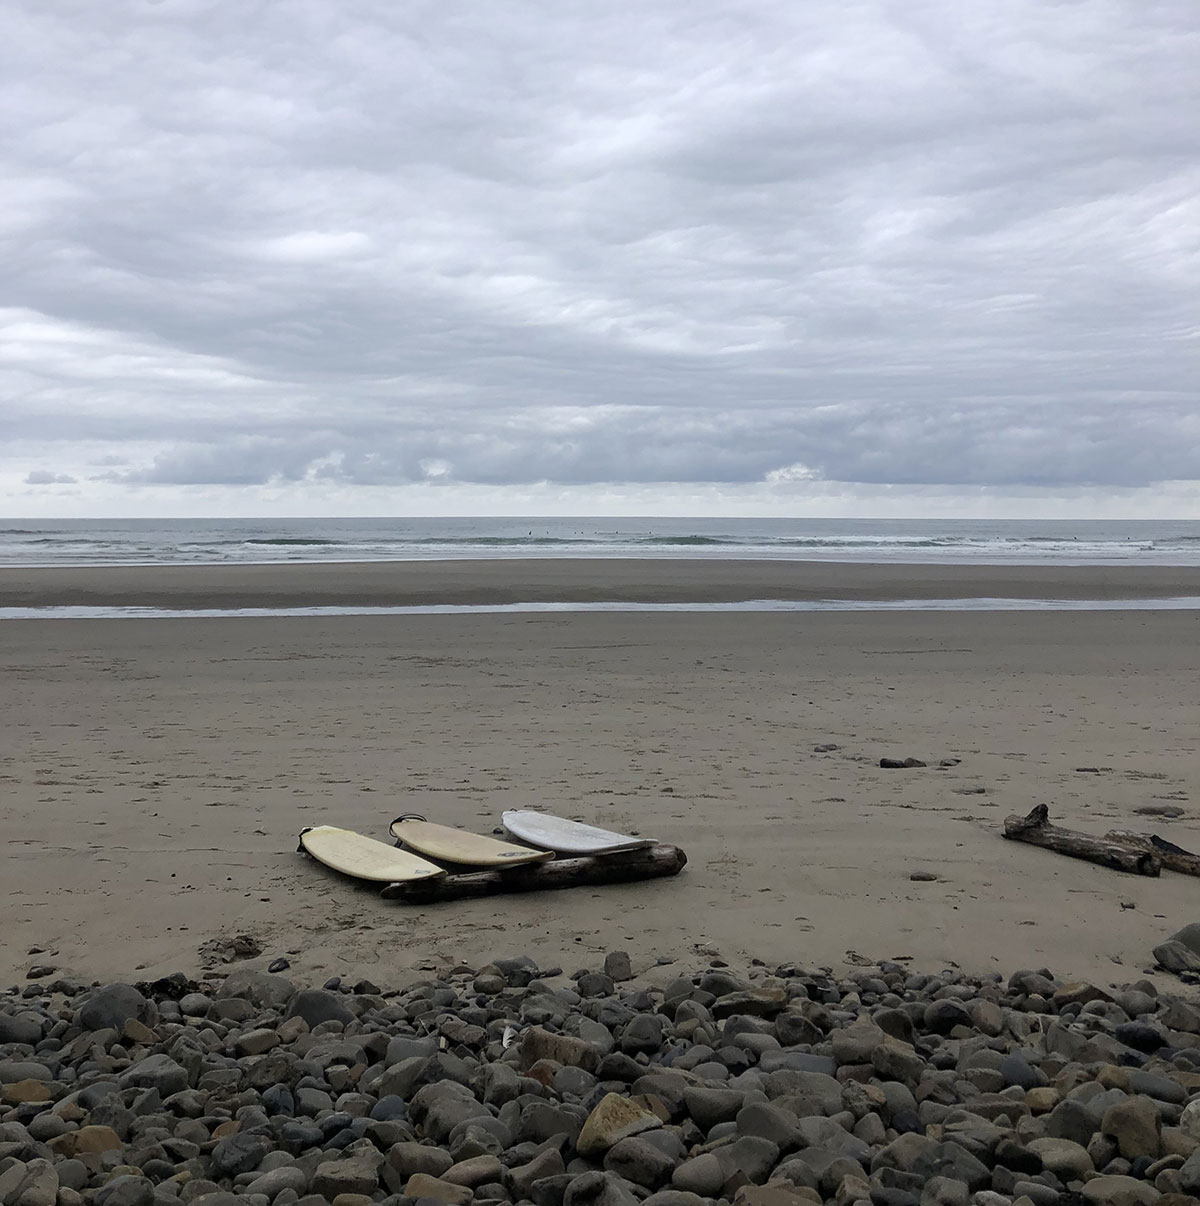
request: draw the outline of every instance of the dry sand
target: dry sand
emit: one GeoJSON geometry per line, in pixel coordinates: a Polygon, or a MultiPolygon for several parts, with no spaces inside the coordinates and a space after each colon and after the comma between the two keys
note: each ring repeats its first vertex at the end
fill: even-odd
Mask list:
{"type": "MultiPolygon", "coordinates": [[[[851,951],[935,970],[951,960],[974,972],[1040,965],[1107,983],[1137,979],[1163,935],[1200,915],[1195,879],[1130,877],[1000,839],[1003,816],[1046,801],[1055,820],[1093,830],[1150,824],[1179,843],[1200,848],[1200,613],[1116,612],[435,615],[301,619],[22,620],[0,623],[3,924],[0,928],[0,979],[21,980],[28,966],[47,962],[105,979],[200,969],[202,942],[245,932],[270,956],[287,954],[298,979],[341,973],[390,983],[412,968],[521,952],[573,969],[612,947],[694,963],[699,953],[841,965],[851,951]],[[677,880],[413,908],[389,903],[294,853],[296,833],[305,824],[336,823],[384,838],[390,818],[405,810],[485,832],[509,806],[538,806],[683,845],[691,863],[677,880]],[[882,771],[880,756],[925,758],[928,769],[882,771]],[[1181,805],[1182,819],[1147,821],[1135,808],[1181,805]],[[913,871],[935,871],[937,882],[912,882],[913,871]]],[[[149,602],[132,578],[178,604],[194,602],[195,582],[246,601],[313,602],[311,584],[362,593],[366,579],[339,581],[322,566],[220,571],[128,571],[123,602],[149,602]]],[[[909,596],[923,589],[1012,596],[1030,576],[936,569],[817,565],[820,588],[909,596]]],[[[63,601],[67,580],[113,592],[118,571],[10,571],[0,579],[0,604],[63,601]]],[[[659,589],[737,586],[726,564],[640,563],[659,589]]],[[[517,563],[476,564],[476,578],[450,573],[441,591],[524,592],[517,563]]],[[[1149,571],[1136,580],[1147,593],[1199,594],[1192,571],[1149,571]]],[[[1051,593],[1100,593],[1105,572],[1057,571],[1051,593]]],[[[760,598],[782,570],[742,567],[741,588],[760,598]]],[[[596,589],[612,563],[597,563],[580,589],[596,589]]],[[[537,572],[570,583],[564,563],[545,563],[537,572]]],[[[637,590],[631,563],[620,563],[619,588],[637,590]]],[[[436,592],[436,569],[421,566],[422,589],[436,592]]]]}

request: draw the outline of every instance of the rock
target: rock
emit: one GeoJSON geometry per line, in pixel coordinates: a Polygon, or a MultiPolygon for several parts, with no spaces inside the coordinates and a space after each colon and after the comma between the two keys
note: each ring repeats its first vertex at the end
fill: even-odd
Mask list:
{"type": "Polygon", "coordinates": [[[454,1081],[439,1081],[421,1086],[409,1104],[414,1119],[423,1126],[426,1136],[439,1143],[445,1143],[458,1125],[478,1119],[492,1119],[487,1108],[475,1098],[470,1089],[454,1081]]]}
{"type": "Polygon", "coordinates": [[[633,978],[633,973],[630,955],[624,951],[612,951],[605,956],[603,973],[616,983],[627,981],[633,978]]]}
{"type": "Polygon", "coordinates": [[[310,1030],[327,1021],[337,1021],[348,1025],[356,1017],[345,1003],[345,998],[340,994],[319,989],[306,989],[296,992],[290,1000],[285,1016],[287,1018],[302,1018],[308,1025],[310,1030]]]}
{"type": "Polygon", "coordinates": [[[787,1003],[787,991],[780,987],[748,988],[747,989],[723,995],[716,1000],[712,1007],[712,1016],[719,1021],[737,1015],[768,1018],[780,1013],[787,1003]]]}
{"type": "Polygon", "coordinates": [[[130,984],[114,983],[96,990],[82,1005],[77,1012],[77,1022],[83,1029],[93,1031],[112,1029],[120,1033],[127,1021],[132,1018],[147,1023],[154,1015],[149,1002],[144,995],[130,984]]]}
{"type": "MultiPolygon", "coordinates": [[[[683,1093],[683,1104],[688,1114],[705,1133],[719,1123],[733,1121],[745,1103],[745,1093],[739,1090],[707,1088],[688,1086],[683,1093]]],[[[1200,1112],[1196,1123],[1200,1128],[1200,1112]]]]}
{"type": "Polygon", "coordinates": [[[474,1197],[473,1191],[468,1187],[451,1183],[422,1173],[415,1173],[405,1185],[403,1192],[407,1197],[418,1200],[422,1199],[449,1204],[449,1206],[466,1206],[474,1197]]]}
{"type": "Polygon", "coordinates": [[[964,1182],[942,1176],[936,1176],[928,1180],[921,1190],[920,1206],[968,1206],[970,1199],[970,1187],[964,1182]]]}
{"type": "Polygon", "coordinates": [[[717,1156],[712,1153],[704,1153],[686,1161],[675,1169],[671,1183],[675,1189],[695,1194],[703,1198],[714,1198],[720,1195],[727,1178],[725,1170],[717,1156]]]}
{"type": "Polygon", "coordinates": [[[611,1173],[592,1171],[583,1173],[570,1180],[563,1197],[563,1206],[638,1206],[638,1200],[622,1180],[611,1173]]]}
{"type": "Polygon", "coordinates": [[[784,1184],[770,1184],[765,1186],[747,1185],[739,1187],[734,1196],[734,1206],[815,1206],[821,1206],[822,1198],[814,1191],[804,1188],[799,1188],[784,1184]]]}
{"type": "Polygon", "coordinates": [[[521,1108],[516,1138],[520,1141],[544,1142],[560,1135],[573,1142],[577,1141],[586,1116],[580,1117],[581,1111],[564,1104],[556,1104],[545,1101],[535,1101],[521,1108]]]}
{"type": "Polygon", "coordinates": [[[1200,1196],[1200,1147],[1198,1147],[1186,1160],[1178,1170],[1179,1183],[1182,1192],[1200,1196]]]}
{"type": "Polygon", "coordinates": [[[993,1001],[978,999],[970,1003],[969,1007],[973,1025],[982,1033],[991,1037],[999,1037],[1004,1031],[1004,1016],[998,1005],[993,1001]]]}
{"type": "Polygon", "coordinates": [[[576,982],[576,989],[583,998],[597,998],[611,996],[615,990],[615,985],[613,980],[605,974],[592,972],[581,975],[576,982]]]}
{"type": "Polygon", "coordinates": [[[1093,1163],[1086,1149],[1079,1144],[1068,1139],[1052,1138],[1041,1138],[1030,1141],[1027,1145],[1029,1149],[1041,1157],[1045,1169],[1066,1181],[1082,1179],[1094,1171],[1093,1163]]]}
{"type": "Polygon", "coordinates": [[[620,1041],[621,1051],[627,1054],[634,1055],[641,1053],[650,1054],[657,1052],[663,1045],[666,1020],[662,1016],[651,1013],[639,1013],[627,1023],[621,1034],[620,1041]]]}
{"type": "Polygon", "coordinates": [[[914,1172],[928,1179],[934,1176],[940,1176],[966,1183],[972,1191],[978,1191],[991,1183],[991,1174],[987,1165],[960,1144],[947,1140],[939,1144],[931,1151],[921,1156],[914,1166],[914,1172]]]}
{"type": "Polygon", "coordinates": [[[1017,1052],[1010,1052],[1001,1059],[998,1070],[1005,1086],[1016,1086],[1027,1090],[1047,1085],[1046,1075],[1038,1068],[1031,1066],[1026,1058],[1017,1052]]]}
{"type": "Polygon", "coordinates": [[[678,1190],[666,1189],[651,1195],[644,1200],[643,1206],[706,1206],[705,1201],[697,1195],[678,1190]]]}
{"type": "Polygon", "coordinates": [[[1190,1139],[1200,1145],[1200,1097],[1187,1104],[1181,1113],[1177,1127],[1190,1139]]]}
{"type": "Polygon", "coordinates": [[[1065,984],[1055,990],[1051,999],[1056,1008],[1060,1011],[1072,1004],[1084,1005],[1095,1001],[1112,1002],[1112,996],[1096,986],[1089,983],[1080,981],[1065,984]]]}
{"type": "Polygon", "coordinates": [[[646,1067],[630,1056],[620,1052],[611,1052],[602,1058],[595,1072],[596,1078],[602,1081],[615,1080],[631,1083],[645,1074],[646,1067]]]}
{"type": "Polygon", "coordinates": [[[662,1125],[662,1119],[631,1100],[614,1093],[607,1093],[589,1114],[580,1132],[576,1146],[580,1155],[587,1157],[601,1157],[620,1140],[662,1125]]]}
{"type": "Polygon", "coordinates": [[[945,999],[932,1002],[924,1010],[924,1026],[929,1032],[941,1035],[949,1035],[956,1026],[970,1027],[972,1023],[971,1013],[963,1003],[952,999],[945,999]]]}
{"type": "Polygon", "coordinates": [[[415,1037],[404,1035],[397,1035],[390,1039],[382,1063],[389,1068],[410,1059],[425,1059],[435,1055],[438,1050],[437,1040],[432,1037],[415,1037]]]}
{"type": "Polygon", "coordinates": [[[1160,1154],[1161,1121],[1157,1110],[1149,1098],[1141,1096],[1134,1096],[1109,1108],[1103,1117],[1101,1132],[1116,1139],[1121,1157],[1132,1161],[1144,1156],[1155,1160],[1160,1154]]]}
{"type": "Polygon", "coordinates": [[[423,1173],[434,1178],[439,1178],[452,1167],[454,1162],[449,1153],[440,1148],[416,1142],[400,1142],[391,1147],[387,1155],[387,1163],[404,1181],[416,1173],[423,1173]]]}
{"type": "Polygon", "coordinates": [[[284,1010],[296,990],[291,981],[283,977],[249,969],[242,969],[229,974],[216,995],[221,998],[243,999],[260,1008],[284,1010]]]}
{"type": "Polygon", "coordinates": [[[1103,1109],[1097,1107],[1094,1103],[1073,1098],[1068,1098],[1053,1107],[1046,1120],[1045,1129],[1047,1136],[1071,1140],[1080,1146],[1086,1146],[1093,1134],[1100,1130],[1103,1117],[1103,1109]]]}
{"type": "Polygon", "coordinates": [[[1168,941],[1178,942],[1196,955],[1200,955],[1200,922],[1187,924],[1169,937],[1168,941]]]}
{"type": "Polygon", "coordinates": [[[915,1085],[920,1079],[925,1069],[925,1061],[917,1054],[912,1046],[885,1035],[884,1040],[871,1051],[870,1062],[880,1077],[885,1080],[894,1080],[904,1084],[915,1085]]]}
{"type": "Polygon", "coordinates": [[[790,1010],[785,1010],[775,1016],[773,1030],[776,1038],[785,1048],[802,1044],[811,1046],[824,1041],[824,1034],[811,1020],[800,1013],[790,1010]]]}
{"type": "Polygon", "coordinates": [[[289,1189],[301,1195],[307,1190],[308,1178],[302,1169],[293,1165],[287,1165],[263,1173],[245,1185],[245,1192],[251,1194],[263,1194],[272,1199],[285,1189],[289,1189]]]}
{"type": "Polygon", "coordinates": [[[562,1155],[557,1148],[549,1148],[540,1152],[529,1162],[509,1169],[507,1180],[515,1200],[519,1201],[531,1198],[532,1185],[537,1181],[564,1174],[565,1166],[562,1155]]]}
{"type": "Polygon", "coordinates": [[[214,1172],[221,1177],[232,1177],[258,1169],[271,1145],[269,1139],[262,1135],[245,1132],[238,1132],[219,1140],[212,1150],[211,1159],[214,1172]]]}
{"type": "Polygon", "coordinates": [[[744,1135],[739,1137],[731,1144],[721,1148],[715,1153],[728,1174],[739,1173],[754,1184],[763,1184],[779,1162],[780,1150],[778,1145],[760,1136],[744,1135]]]}
{"type": "Polygon", "coordinates": [[[1176,940],[1169,940],[1153,948],[1153,955],[1158,964],[1168,971],[1177,973],[1186,971],[1191,972],[1200,971],[1200,954],[1195,953],[1191,948],[1176,940]]]}
{"type": "Polygon", "coordinates": [[[1161,1102],[1167,1102],[1182,1106],[1188,1099],[1189,1094],[1181,1084],[1165,1075],[1140,1069],[1133,1069],[1129,1072],[1128,1083],[1128,1092],[1134,1095],[1143,1095],[1161,1102]]]}
{"type": "Polygon", "coordinates": [[[53,1078],[49,1070],[44,1064],[27,1060],[0,1060],[0,1084],[12,1084],[21,1082],[25,1080],[36,1080],[49,1083],[53,1078]]]}
{"type": "Polygon", "coordinates": [[[880,767],[886,769],[898,769],[923,768],[927,766],[927,763],[914,757],[909,756],[903,759],[897,759],[885,757],[881,758],[879,762],[880,767]]]}
{"type": "Polygon", "coordinates": [[[50,1087],[45,1081],[31,1078],[3,1085],[1,1096],[5,1102],[12,1104],[23,1104],[47,1102],[51,1100],[52,1094],[50,1087]]]}
{"type": "Polygon", "coordinates": [[[154,1206],[155,1198],[154,1183],[144,1176],[127,1174],[117,1176],[110,1180],[96,1193],[94,1200],[97,1206],[154,1206]]]}
{"type": "Polygon", "coordinates": [[[830,1037],[832,1044],[834,1058],[839,1065],[855,1065],[869,1063],[876,1048],[881,1045],[886,1037],[883,1031],[873,1022],[866,1018],[860,1018],[852,1026],[834,1031],[830,1037]]]}
{"type": "Polygon", "coordinates": [[[1126,1176],[1111,1176],[1101,1175],[1087,1182],[1080,1191],[1083,1202],[1097,1206],[1149,1206],[1159,1200],[1159,1191],[1145,1182],[1126,1176]]]}
{"type": "Polygon", "coordinates": [[[278,1045],[280,1040],[277,1030],[264,1028],[248,1031],[238,1036],[234,1043],[235,1052],[240,1057],[264,1054],[278,1045]]]}
{"type": "Polygon", "coordinates": [[[677,1162],[651,1143],[641,1138],[632,1136],[620,1140],[610,1148],[604,1158],[605,1170],[611,1172],[625,1180],[652,1190],[660,1188],[670,1181],[677,1162]]]}
{"type": "Polygon", "coordinates": [[[937,1146],[936,1141],[922,1134],[909,1133],[900,1136],[873,1155],[869,1167],[873,1174],[885,1169],[896,1169],[906,1173],[912,1173],[918,1161],[933,1152],[937,1146]]]}
{"type": "Polygon", "coordinates": [[[14,1206],[55,1206],[59,1194],[60,1182],[55,1166],[48,1159],[34,1158],[25,1163],[17,1161],[0,1176],[0,1202],[14,1206]]]}
{"type": "Polygon", "coordinates": [[[0,1013],[0,1045],[15,1044],[33,1046],[40,1042],[43,1032],[43,1021],[38,1015],[30,1013],[14,1014],[13,1015],[0,1013]]]}
{"type": "Polygon", "coordinates": [[[189,1079],[187,1071],[164,1052],[149,1056],[133,1065],[119,1076],[121,1087],[154,1088],[165,1098],[188,1088],[189,1079]]]}
{"type": "Polygon", "coordinates": [[[793,1113],[768,1103],[754,1102],[743,1107],[736,1117],[737,1134],[764,1138],[775,1144],[782,1151],[787,1152],[799,1148],[805,1140],[797,1119],[793,1113]]]}
{"type": "Polygon", "coordinates": [[[50,1140],[47,1146],[57,1155],[68,1158],[80,1155],[98,1155],[107,1151],[118,1151],[124,1146],[120,1137],[111,1127],[100,1125],[89,1125],[50,1140]]]}
{"type": "Polygon", "coordinates": [[[521,1070],[527,1070],[540,1060],[551,1060],[557,1063],[581,1068],[590,1072],[595,1072],[600,1062],[600,1051],[595,1045],[580,1038],[552,1033],[538,1026],[532,1026],[522,1034],[519,1057],[521,1070]]]}
{"type": "Polygon", "coordinates": [[[373,1194],[378,1187],[379,1178],[378,1171],[381,1158],[377,1152],[354,1154],[343,1159],[319,1164],[313,1176],[311,1186],[312,1192],[331,1199],[342,1193],[373,1194]]]}
{"type": "Polygon", "coordinates": [[[441,1174],[441,1179],[451,1184],[465,1186],[472,1189],[485,1184],[501,1182],[504,1170],[500,1160],[494,1154],[484,1154],[456,1162],[449,1170],[441,1174]]]}
{"type": "Polygon", "coordinates": [[[181,997],[178,1003],[180,1011],[184,1016],[202,1017],[207,1013],[211,1003],[211,998],[205,993],[189,993],[181,997]]]}

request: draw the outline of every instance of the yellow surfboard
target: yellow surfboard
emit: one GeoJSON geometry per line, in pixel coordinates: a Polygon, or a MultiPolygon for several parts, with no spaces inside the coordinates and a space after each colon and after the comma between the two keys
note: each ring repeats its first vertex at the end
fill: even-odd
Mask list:
{"type": "Polygon", "coordinates": [[[428,857],[458,864],[499,868],[547,861],[554,857],[553,851],[531,849],[485,836],[431,822],[419,817],[406,815],[396,819],[390,826],[392,836],[412,849],[428,857]]]}
{"type": "Polygon", "coordinates": [[[346,875],[369,881],[383,883],[409,882],[445,875],[444,869],[416,855],[352,831],[330,826],[316,826],[302,830],[299,838],[300,848],[325,865],[346,875]]]}

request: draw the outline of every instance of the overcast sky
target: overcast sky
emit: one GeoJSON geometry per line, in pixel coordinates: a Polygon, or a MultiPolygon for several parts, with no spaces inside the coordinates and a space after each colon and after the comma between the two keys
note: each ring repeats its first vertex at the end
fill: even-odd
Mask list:
{"type": "Polygon", "coordinates": [[[636,0],[103,0],[0,0],[0,417],[0,512],[17,515],[542,511],[975,512],[1173,513],[1200,517],[1200,9],[1194,0],[636,0]]]}

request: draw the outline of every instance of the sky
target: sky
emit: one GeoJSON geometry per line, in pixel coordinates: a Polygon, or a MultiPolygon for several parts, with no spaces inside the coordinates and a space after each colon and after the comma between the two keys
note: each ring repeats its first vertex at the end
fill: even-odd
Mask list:
{"type": "Polygon", "coordinates": [[[686,0],[439,0],[0,0],[0,514],[19,516],[411,514],[687,514],[1200,516],[1200,8],[1191,0],[686,0]]]}

